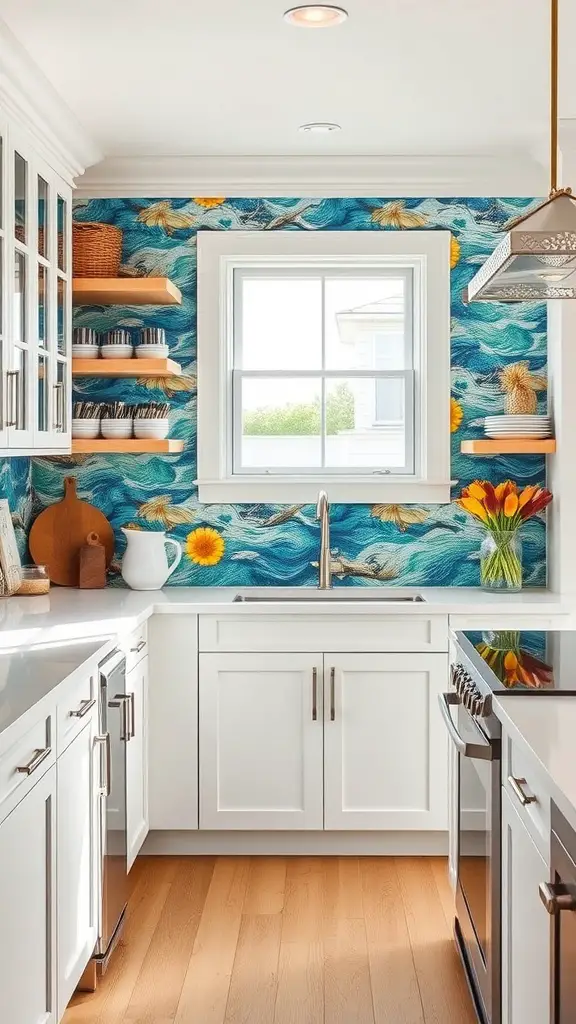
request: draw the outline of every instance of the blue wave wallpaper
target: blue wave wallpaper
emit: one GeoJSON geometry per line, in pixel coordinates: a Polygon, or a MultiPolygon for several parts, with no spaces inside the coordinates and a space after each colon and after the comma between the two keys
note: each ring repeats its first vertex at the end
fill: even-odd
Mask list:
{"type": "MultiPolygon", "coordinates": [[[[76,398],[171,401],[171,435],[186,442],[182,455],[94,456],[34,461],[33,475],[36,503],[44,506],[62,497],[64,475],[77,475],[79,494],[106,512],[118,536],[113,582],[119,582],[117,571],[125,540],[118,529],[127,523],[146,529],[165,529],[185,546],[184,556],[170,585],[310,585],[316,582],[319,533],[312,506],[299,507],[199,505],[194,484],[196,469],[196,238],[197,230],[369,230],[449,229],[452,233],[452,477],[459,482],[454,494],[479,475],[496,483],[509,477],[522,484],[545,484],[545,459],[536,456],[477,459],[460,455],[461,439],[481,436],[483,415],[504,411],[497,373],[507,365],[524,359],[532,372],[546,373],[546,311],[543,305],[462,304],[461,290],[497,243],[502,225],[532,204],[529,199],[459,198],[390,199],[192,198],[187,199],[96,199],[77,202],[75,219],[113,223],[123,229],[123,262],[150,275],[168,275],[183,291],[183,306],[160,308],[81,307],[75,310],[75,324],[103,331],[116,327],[164,326],[173,357],[184,366],[184,377],[161,382],[76,380],[76,398]]],[[[337,571],[334,585],[479,586],[478,552],[483,530],[457,506],[338,505],[332,511],[332,548],[337,571]]],[[[542,587],[546,580],[545,518],[539,517],[522,526],[525,585],[542,587]]]]}
{"type": "Polygon", "coordinates": [[[31,461],[28,457],[0,458],[0,498],[8,499],[21,558],[25,559],[27,548],[27,536],[32,520],[33,511],[32,506],[31,461]]]}

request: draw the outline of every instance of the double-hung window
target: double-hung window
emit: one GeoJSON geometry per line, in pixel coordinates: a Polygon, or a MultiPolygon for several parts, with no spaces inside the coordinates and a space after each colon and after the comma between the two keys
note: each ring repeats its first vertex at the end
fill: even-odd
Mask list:
{"type": "Polygon", "coordinates": [[[198,480],[200,501],[304,502],[313,500],[320,486],[336,501],[448,501],[449,493],[449,233],[445,232],[201,232],[198,236],[198,480]]]}

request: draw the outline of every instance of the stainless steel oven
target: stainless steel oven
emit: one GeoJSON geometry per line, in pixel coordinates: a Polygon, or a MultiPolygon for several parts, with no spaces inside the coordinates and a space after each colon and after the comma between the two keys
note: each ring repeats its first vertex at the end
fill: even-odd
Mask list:
{"type": "Polygon", "coordinates": [[[576,833],[553,803],[551,819],[552,830],[551,843],[551,881],[541,883],[540,896],[551,918],[551,1005],[550,1024],[573,1024],[576,1019],[576,833]]]}
{"type": "Polygon", "coordinates": [[[457,866],[455,934],[479,1020],[484,1024],[501,1024],[500,948],[501,848],[501,726],[492,712],[492,697],[477,684],[473,666],[459,650],[457,659],[451,668],[452,689],[441,697],[441,711],[451,739],[457,750],[456,792],[457,796],[457,866]]]}

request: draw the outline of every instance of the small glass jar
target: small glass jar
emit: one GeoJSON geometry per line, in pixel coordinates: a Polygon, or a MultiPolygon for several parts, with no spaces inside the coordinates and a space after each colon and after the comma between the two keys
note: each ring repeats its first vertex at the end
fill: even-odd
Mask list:
{"type": "Polygon", "coordinates": [[[520,592],[522,588],[522,548],[520,539],[517,531],[500,531],[496,533],[488,533],[482,543],[480,553],[480,572],[482,589],[488,591],[502,591],[510,593],[520,592]]]}
{"type": "Polygon", "coordinates": [[[48,593],[50,589],[50,579],[47,565],[24,565],[21,570],[22,574],[22,581],[16,596],[36,596],[48,593]]]}

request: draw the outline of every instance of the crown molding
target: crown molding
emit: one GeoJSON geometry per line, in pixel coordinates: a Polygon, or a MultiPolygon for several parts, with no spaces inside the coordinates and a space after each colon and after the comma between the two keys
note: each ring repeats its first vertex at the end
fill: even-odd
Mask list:
{"type": "Polygon", "coordinates": [[[102,154],[48,80],[4,22],[0,18],[0,108],[25,128],[32,137],[37,148],[48,162],[69,182],[83,173],[86,167],[102,159],[102,154]]]}
{"type": "Polygon", "coordinates": [[[421,197],[430,196],[538,196],[547,193],[546,171],[538,161],[524,153],[508,153],[501,157],[484,156],[422,157],[339,156],[289,157],[111,157],[92,167],[77,183],[77,195],[87,197],[176,197],[221,195],[232,197],[291,196],[305,197],[352,196],[421,197]]]}

